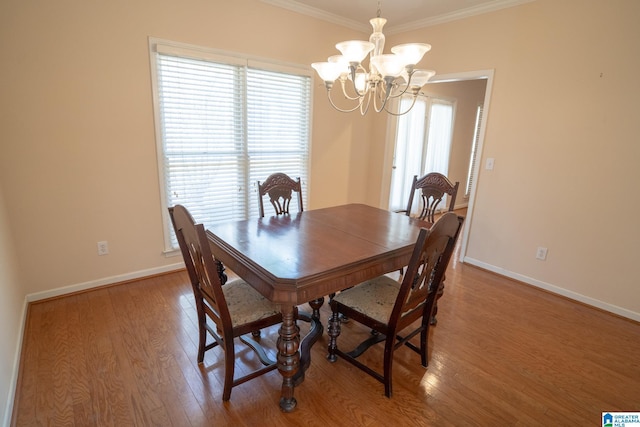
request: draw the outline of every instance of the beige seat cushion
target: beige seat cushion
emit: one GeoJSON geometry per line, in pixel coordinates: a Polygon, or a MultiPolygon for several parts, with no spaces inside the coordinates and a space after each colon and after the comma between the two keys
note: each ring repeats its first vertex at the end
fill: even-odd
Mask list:
{"type": "Polygon", "coordinates": [[[252,287],[240,278],[229,282],[222,287],[231,317],[232,323],[234,327],[248,323],[253,322],[280,312],[279,308],[273,303],[263,296],[252,287]]]}
{"type": "Polygon", "coordinates": [[[388,324],[399,290],[400,284],[395,280],[387,276],[380,276],[376,278],[362,283],[350,289],[344,291],[335,296],[334,300],[352,308],[384,324],[388,324]]]}

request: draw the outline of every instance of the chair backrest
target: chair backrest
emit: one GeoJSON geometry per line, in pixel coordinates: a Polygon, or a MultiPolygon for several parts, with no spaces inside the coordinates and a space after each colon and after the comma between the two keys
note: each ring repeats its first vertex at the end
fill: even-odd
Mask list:
{"type": "Polygon", "coordinates": [[[390,319],[389,325],[397,325],[396,331],[399,331],[419,318],[430,319],[437,292],[453,252],[464,218],[448,211],[428,230],[423,228],[420,232],[398,294],[390,319]]]}
{"type": "Polygon", "coordinates": [[[298,207],[298,211],[302,213],[303,209],[301,182],[299,177],[295,180],[283,173],[275,173],[271,175],[262,183],[258,180],[258,193],[260,216],[264,218],[263,196],[268,195],[277,215],[284,214],[289,214],[289,208],[293,193],[297,193],[298,207]]]}
{"type": "Polygon", "coordinates": [[[223,273],[222,265],[215,260],[211,251],[203,224],[196,224],[188,210],[183,205],[177,205],[169,209],[170,215],[188,273],[192,284],[198,312],[209,316],[216,324],[219,330],[226,334],[231,331],[232,324],[226,301],[222,290],[222,286],[226,279],[223,273]]]}
{"type": "Polygon", "coordinates": [[[452,183],[447,177],[442,174],[436,172],[432,172],[418,179],[417,175],[414,176],[411,191],[408,202],[406,213],[410,216],[412,207],[414,195],[417,190],[421,190],[421,204],[422,208],[418,216],[419,219],[431,222],[435,222],[434,217],[439,204],[446,193],[450,197],[448,211],[453,211],[459,185],[459,182],[452,183]]]}

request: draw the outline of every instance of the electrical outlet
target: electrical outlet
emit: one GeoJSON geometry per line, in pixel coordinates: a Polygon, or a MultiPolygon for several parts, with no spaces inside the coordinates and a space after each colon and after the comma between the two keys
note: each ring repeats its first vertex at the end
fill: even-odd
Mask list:
{"type": "Polygon", "coordinates": [[[548,249],[544,247],[538,247],[537,250],[536,255],[536,259],[541,260],[546,260],[547,254],[548,249]]]}
{"type": "Polygon", "coordinates": [[[109,252],[108,246],[108,242],[106,241],[100,241],[98,242],[97,243],[98,251],[98,255],[107,255],[109,252]]]}

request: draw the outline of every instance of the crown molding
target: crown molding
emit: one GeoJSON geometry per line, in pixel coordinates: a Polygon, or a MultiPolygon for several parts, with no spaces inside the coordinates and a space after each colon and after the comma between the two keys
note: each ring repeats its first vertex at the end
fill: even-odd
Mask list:
{"type": "Polygon", "coordinates": [[[275,6],[306,15],[349,28],[366,33],[371,31],[371,27],[368,22],[364,23],[350,19],[316,8],[290,0],[260,0],[263,2],[275,6]]]}
{"type": "Polygon", "coordinates": [[[404,24],[390,26],[385,32],[388,34],[395,34],[441,24],[467,18],[508,8],[517,6],[535,1],[536,0],[495,0],[495,1],[440,15],[411,22],[404,24]]]}
{"type": "MultiPolygon", "coordinates": [[[[410,22],[405,24],[394,25],[389,22],[385,28],[385,34],[395,34],[427,27],[475,16],[531,2],[536,0],[495,0],[490,2],[449,13],[410,22]]],[[[365,23],[342,17],[332,13],[291,0],[260,0],[263,2],[278,7],[326,21],[362,32],[368,33],[372,30],[368,22],[365,23]]]]}

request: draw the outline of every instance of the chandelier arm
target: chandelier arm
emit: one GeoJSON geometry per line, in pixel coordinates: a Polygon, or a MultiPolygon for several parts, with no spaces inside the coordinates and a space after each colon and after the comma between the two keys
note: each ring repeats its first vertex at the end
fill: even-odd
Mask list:
{"type": "Polygon", "coordinates": [[[415,94],[413,97],[413,100],[411,104],[408,109],[407,109],[403,112],[398,113],[391,111],[385,107],[384,110],[389,114],[393,116],[399,116],[407,114],[413,107],[415,105],[418,95],[419,94],[415,94]]]}
{"type": "MultiPolygon", "coordinates": [[[[369,90],[366,95],[367,99],[366,105],[363,109],[364,101],[364,95],[361,99],[360,110],[361,115],[363,116],[368,112],[370,105],[372,96],[372,92],[373,91],[369,90]]],[[[375,96],[374,98],[374,110],[375,108],[375,96]]]]}
{"type": "Polygon", "coordinates": [[[386,102],[386,98],[382,103],[382,107],[378,107],[378,103],[377,101],[381,98],[378,96],[374,96],[374,110],[378,113],[382,111],[383,111],[386,102]]]}
{"type": "Polygon", "coordinates": [[[353,96],[349,95],[346,91],[346,85],[345,83],[346,79],[340,79],[341,87],[343,95],[346,99],[351,100],[359,100],[363,97],[361,96],[353,96]]]}
{"type": "Polygon", "coordinates": [[[385,86],[381,86],[381,94],[384,94],[384,99],[382,100],[382,104],[379,109],[375,102],[376,97],[374,100],[374,105],[375,111],[379,113],[384,110],[389,111],[385,107],[389,98],[390,98],[393,82],[393,78],[384,77],[385,86]]]}
{"type": "Polygon", "coordinates": [[[343,109],[337,106],[332,99],[331,96],[330,90],[327,90],[327,97],[332,107],[337,110],[337,111],[346,113],[355,111],[356,109],[361,108],[363,98],[354,98],[356,99],[360,99],[360,101],[354,108],[348,109],[343,109]]]}
{"type": "Polygon", "coordinates": [[[408,84],[407,84],[404,89],[400,93],[396,94],[391,94],[391,91],[389,94],[388,98],[397,98],[402,97],[406,93],[409,88],[408,84]]]}
{"type": "MultiPolygon", "coordinates": [[[[403,96],[407,91],[410,87],[411,81],[414,73],[412,67],[411,70],[408,74],[408,80],[404,86],[404,90],[396,94],[392,94],[392,92],[390,89],[389,93],[389,97],[392,98],[398,98],[403,96]]],[[[394,83],[395,87],[400,85],[394,83]]]]}

